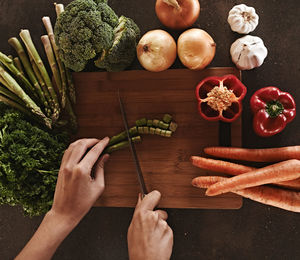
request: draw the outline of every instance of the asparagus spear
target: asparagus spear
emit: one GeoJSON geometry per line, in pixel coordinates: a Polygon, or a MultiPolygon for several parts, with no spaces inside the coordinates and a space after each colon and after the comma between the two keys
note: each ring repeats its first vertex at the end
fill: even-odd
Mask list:
{"type": "MultiPolygon", "coordinates": [[[[66,66],[65,69],[67,81],[68,85],[67,83],[70,98],[72,103],[75,104],[76,102],[76,93],[74,83],[72,77],[71,72],[66,66]]],[[[62,4],[58,4],[54,3],[56,11],[57,17],[64,11],[64,5],[62,4]]]]}
{"type": "Polygon", "coordinates": [[[72,132],[74,133],[76,132],[78,127],[77,120],[75,115],[70,101],[68,97],[66,97],[66,103],[65,107],[66,111],[67,112],[69,116],[69,120],[71,128],[72,128],[72,132]]]}
{"type": "MultiPolygon", "coordinates": [[[[57,81],[56,81],[58,88],[60,92],[61,99],[61,103],[63,108],[65,107],[66,99],[66,94],[67,82],[65,69],[64,65],[61,60],[59,54],[59,49],[57,45],[56,46],[55,38],[53,33],[53,29],[50,18],[48,17],[43,17],[42,20],[48,35],[51,45],[55,55],[55,59],[54,60],[56,59],[59,71],[60,76],[60,80],[58,80],[58,76],[55,77],[57,77],[57,81]]],[[[47,40],[45,37],[45,41],[47,42],[47,40]]]]}
{"type": "Polygon", "coordinates": [[[50,94],[53,102],[51,103],[53,112],[52,119],[55,122],[59,117],[60,111],[60,107],[59,105],[57,96],[53,87],[52,84],[51,80],[47,71],[32,41],[30,34],[28,30],[21,30],[20,35],[20,36],[24,43],[30,56],[31,56],[38,68],[42,76],[50,94]]]}
{"type": "Polygon", "coordinates": [[[28,94],[34,98],[35,100],[39,100],[34,88],[24,75],[17,69],[13,63],[13,60],[1,52],[0,53],[0,62],[10,71],[24,86],[28,94]]]}
{"type": "Polygon", "coordinates": [[[76,94],[75,87],[72,76],[71,72],[68,68],[64,68],[66,69],[66,73],[68,85],[69,95],[72,102],[74,105],[76,102],[76,94]]]}
{"type": "MultiPolygon", "coordinates": [[[[112,137],[109,142],[108,145],[109,146],[116,144],[122,141],[127,140],[127,136],[126,131],[123,132],[117,135],[112,137]]],[[[137,135],[138,134],[137,127],[133,127],[129,129],[129,133],[131,137],[133,137],[137,135]]]]}
{"type": "Polygon", "coordinates": [[[0,93],[1,95],[6,97],[19,104],[20,105],[25,106],[24,102],[16,95],[0,84],[0,93]]]}
{"type": "Polygon", "coordinates": [[[7,82],[8,88],[8,89],[16,95],[23,100],[26,105],[31,111],[34,114],[43,120],[44,124],[51,129],[51,120],[45,116],[41,109],[37,106],[35,102],[27,95],[15,80],[8,72],[7,73],[1,65],[0,67],[0,74],[5,81],[7,82]]]}
{"type": "MultiPolygon", "coordinates": [[[[62,88],[61,77],[59,71],[54,55],[48,35],[44,35],[40,37],[43,44],[48,61],[57,87],[62,96],[63,96],[62,92],[62,88]]],[[[64,103],[63,108],[65,104],[65,100],[64,98],[64,103]]],[[[64,97],[65,99],[65,96],[64,97]]]]}
{"type": "Polygon", "coordinates": [[[56,11],[57,17],[64,11],[64,6],[65,5],[61,4],[54,3],[56,11]]]}
{"type": "Polygon", "coordinates": [[[28,116],[32,118],[32,116],[31,112],[21,105],[13,100],[12,100],[8,98],[3,95],[0,94],[0,102],[2,102],[7,105],[18,110],[22,112],[28,116]]]}
{"type": "MultiPolygon", "coordinates": [[[[115,151],[125,148],[129,146],[129,141],[124,141],[120,142],[111,146],[106,147],[102,154],[107,154],[105,153],[109,154],[115,151]]],[[[141,138],[140,136],[136,136],[131,138],[132,142],[136,143],[137,142],[141,142],[141,138]]]]}
{"type": "MultiPolygon", "coordinates": [[[[9,87],[7,83],[0,74],[0,83],[6,87],[8,90],[9,87]]],[[[0,66],[1,66],[1,65],[0,64],[0,66]]]]}
{"type": "Polygon", "coordinates": [[[53,102],[49,92],[47,88],[41,75],[39,70],[31,57],[30,56],[30,60],[32,68],[42,90],[45,105],[45,110],[48,117],[51,117],[52,115],[52,111],[50,106],[51,102],[53,102]]]}
{"type": "Polygon", "coordinates": [[[15,66],[20,72],[24,77],[25,75],[25,73],[22,66],[20,59],[18,57],[14,57],[16,58],[13,58],[13,62],[15,66]]]}
{"type": "Polygon", "coordinates": [[[49,109],[49,105],[45,97],[41,87],[39,84],[39,83],[31,66],[31,64],[25,52],[25,51],[20,42],[16,37],[13,37],[9,39],[8,42],[16,51],[22,63],[27,74],[29,79],[35,88],[36,92],[37,92],[39,97],[45,108],[45,110],[49,109]]]}

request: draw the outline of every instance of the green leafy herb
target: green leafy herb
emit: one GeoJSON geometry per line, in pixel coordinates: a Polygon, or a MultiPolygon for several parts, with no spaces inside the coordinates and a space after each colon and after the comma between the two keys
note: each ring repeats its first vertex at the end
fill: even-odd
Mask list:
{"type": "Polygon", "coordinates": [[[21,205],[26,215],[34,216],[43,214],[48,211],[52,204],[58,172],[62,156],[69,142],[68,134],[64,133],[53,134],[32,124],[25,119],[24,115],[1,104],[0,107],[0,204],[21,205]]]}

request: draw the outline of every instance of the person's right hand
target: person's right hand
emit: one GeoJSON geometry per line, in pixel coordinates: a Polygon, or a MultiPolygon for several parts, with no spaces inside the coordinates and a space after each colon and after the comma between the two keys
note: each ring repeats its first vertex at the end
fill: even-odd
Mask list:
{"type": "Polygon", "coordinates": [[[159,203],[161,196],[160,192],[156,191],[152,191],[143,198],[142,200],[139,194],[138,202],[134,213],[133,218],[128,230],[128,248],[130,260],[161,260],[170,259],[172,253],[173,241],[173,232],[166,222],[167,217],[168,217],[166,212],[161,210],[153,210],[159,203]]]}

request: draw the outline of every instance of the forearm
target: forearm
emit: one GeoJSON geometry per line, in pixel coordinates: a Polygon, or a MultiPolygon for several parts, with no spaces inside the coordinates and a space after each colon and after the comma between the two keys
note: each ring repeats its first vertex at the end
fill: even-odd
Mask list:
{"type": "Polygon", "coordinates": [[[74,221],[58,215],[53,212],[54,211],[49,211],[45,216],[43,220],[35,234],[16,258],[17,260],[32,259],[38,260],[41,259],[51,259],[56,250],[61,243],[73,229],[78,223],[74,221]]]}

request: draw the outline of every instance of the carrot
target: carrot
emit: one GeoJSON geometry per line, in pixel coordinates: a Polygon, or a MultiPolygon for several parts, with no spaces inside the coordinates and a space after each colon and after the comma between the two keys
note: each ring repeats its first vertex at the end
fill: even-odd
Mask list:
{"type": "Polygon", "coordinates": [[[197,156],[191,156],[191,158],[190,159],[193,165],[200,168],[217,172],[225,173],[231,175],[240,175],[240,174],[255,170],[256,168],[233,163],[220,160],[211,159],[197,156]]]}
{"type": "MultiPolygon", "coordinates": [[[[241,190],[232,192],[235,193],[246,198],[268,205],[295,212],[300,212],[300,192],[289,191],[277,188],[270,187],[266,186],[261,186],[257,187],[248,188],[241,190]]],[[[228,179],[224,177],[212,176],[202,176],[193,179],[192,182],[193,186],[201,188],[206,188],[218,182],[221,182],[228,179]]]]}
{"type": "Polygon", "coordinates": [[[293,159],[289,160],[251,171],[238,176],[233,177],[222,182],[217,183],[209,187],[207,191],[205,195],[212,196],[232,191],[240,190],[245,188],[257,186],[265,184],[273,183],[292,180],[300,178],[300,160],[293,159]]]}
{"type": "Polygon", "coordinates": [[[218,182],[223,181],[229,178],[225,177],[215,176],[200,176],[195,178],[192,181],[192,185],[199,188],[208,188],[212,185],[218,182]]]}
{"type": "MultiPolygon", "coordinates": [[[[196,156],[191,156],[191,158],[190,159],[193,165],[202,169],[211,170],[209,171],[219,172],[231,175],[238,175],[251,171],[255,170],[257,168],[242,165],[225,161],[212,159],[196,156]]],[[[283,182],[275,183],[274,184],[285,188],[297,190],[300,190],[300,177],[299,179],[288,181],[283,182]]]]}
{"type": "Polygon", "coordinates": [[[218,157],[230,159],[250,161],[263,162],[275,162],[287,160],[292,159],[300,159],[300,146],[290,146],[286,147],[277,148],[257,149],[252,149],[232,147],[208,147],[203,149],[205,153],[213,156],[218,157]]]}

